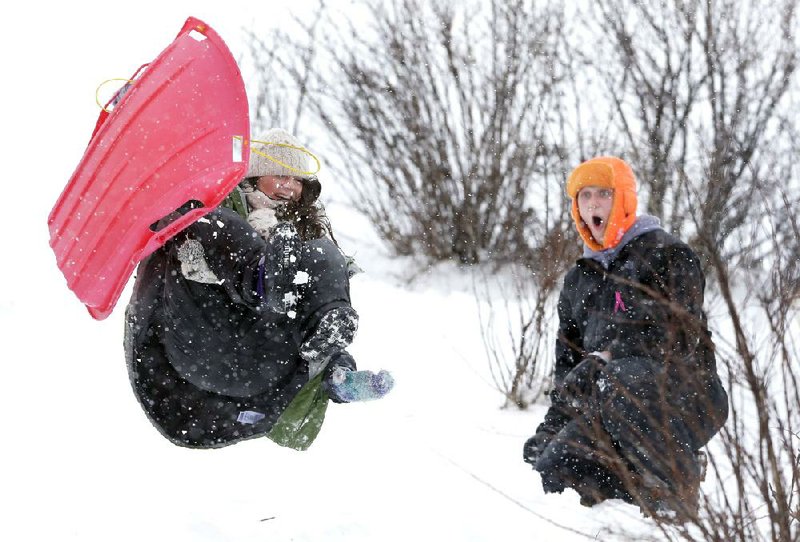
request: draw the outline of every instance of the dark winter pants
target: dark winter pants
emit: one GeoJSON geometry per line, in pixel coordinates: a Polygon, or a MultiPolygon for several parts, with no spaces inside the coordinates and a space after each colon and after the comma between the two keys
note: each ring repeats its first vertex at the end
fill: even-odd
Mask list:
{"type": "Polygon", "coordinates": [[[575,489],[582,497],[595,498],[628,498],[624,485],[612,463],[618,455],[610,441],[610,437],[602,428],[598,420],[582,417],[570,421],[553,439],[541,455],[535,467],[541,474],[544,491],[560,493],[567,487],[575,489]],[[609,447],[603,451],[606,442],[609,447]]]}
{"type": "Polygon", "coordinates": [[[548,444],[534,467],[542,474],[542,482],[546,492],[559,492],[569,486],[584,494],[597,490],[607,498],[620,497],[619,492],[629,480],[624,480],[629,472],[636,477],[650,472],[674,488],[691,480],[696,480],[700,469],[695,454],[720,428],[727,415],[727,397],[717,378],[706,378],[701,373],[688,374],[647,358],[631,357],[611,361],[603,370],[581,410],[548,444]]]}

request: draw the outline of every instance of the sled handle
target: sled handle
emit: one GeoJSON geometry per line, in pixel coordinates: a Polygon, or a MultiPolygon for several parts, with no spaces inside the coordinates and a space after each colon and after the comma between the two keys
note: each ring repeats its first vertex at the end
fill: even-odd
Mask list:
{"type": "Polygon", "coordinates": [[[101,87],[110,81],[119,80],[129,81],[133,85],[143,70],[148,67],[150,63],[145,63],[139,67],[131,77],[130,79],[116,78],[109,79],[103,82],[97,87],[95,96],[96,102],[102,110],[99,115],[90,139],[90,143],[113,110],[109,110],[108,107],[117,95],[119,91],[112,96],[104,106],[100,104],[98,94],[101,87]]]}
{"type": "Polygon", "coordinates": [[[158,233],[167,228],[176,221],[189,212],[195,209],[205,208],[205,204],[201,201],[192,198],[176,209],[150,225],[150,230],[155,233],[158,233]]]}
{"type": "Polygon", "coordinates": [[[143,253],[148,254],[166,243],[168,240],[203,216],[209,213],[211,209],[205,206],[197,207],[192,202],[188,202],[181,207],[190,206],[189,210],[155,231],[155,235],[150,239],[143,253]]]}
{"type": "Polygon", "coordinates": [[[134,79],[118,78],[112,78],[104,81],[100,83],[96,89],[95,96],[95,100],[97,105],[106,113],[110,113],[111,111],[108,107],[120,94],[124,89],[126,93],[127,91],[126,86],[134,83],[134,79]],[[99,94],[101,88],[108,83],[109,83],[114,81],[124,81],[127,83],[122,87],[103,105],[100,103],[99,94]]]}

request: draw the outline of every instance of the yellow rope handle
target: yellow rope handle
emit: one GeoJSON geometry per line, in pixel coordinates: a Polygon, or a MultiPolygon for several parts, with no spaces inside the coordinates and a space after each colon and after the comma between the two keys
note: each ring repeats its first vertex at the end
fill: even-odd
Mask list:
{"type": "Polygon", "coordinates": [[[106,109],[106,107],[100,103],[99,96],[99,92],[102,87],[106,84],[113,81],[124,81],[127,83],[134,83],[134,80],[123,78],[112,78],[104,81],[98,85],[95,96],[97,105],[107,113],[110,113],[110,110],[106,109]]]}
{"type": "MultiPolygon", "coordinates": [[[[283,167],[304,176],[314,175],[321,170],[321,163],[317,156],[307,149],[302,147],[296,146],[286,143],[261,141],[263,140],[250,139],[250,146],[251,152],[258,154],[283,167]],[[271,145],[288,148],[300,151],[311,157],[316,163],[316,170],[312,171],[303,171],[297,168],[295,168],[267,154],[252,147],[252,143],[258,143],[265,146],[271,145]]],[[[243,140],[241,136],[234,136],[235,139],[243,140]]]]}

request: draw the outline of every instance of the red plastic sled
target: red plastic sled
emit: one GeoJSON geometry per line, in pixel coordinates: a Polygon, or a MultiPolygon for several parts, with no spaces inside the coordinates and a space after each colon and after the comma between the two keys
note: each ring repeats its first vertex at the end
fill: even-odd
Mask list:
{"type": "Polygon", "coordinates": [[[110,314],[137,264],[173,236],[218,205],[247,172],[249,153],[249,121],[247,97],[237,64],[221,38],[202,21],[189,17],[176,38],[144,71],[140,69],[127,92],[111,112],[102,111],[88,148],[49,216],[50,244],[69,286],[95,319],[103,319],[110,314]],[[180,217],[161,228],[167,215],[180,217]],[[180,208],[183,215],[172,213],[180,208]]]}

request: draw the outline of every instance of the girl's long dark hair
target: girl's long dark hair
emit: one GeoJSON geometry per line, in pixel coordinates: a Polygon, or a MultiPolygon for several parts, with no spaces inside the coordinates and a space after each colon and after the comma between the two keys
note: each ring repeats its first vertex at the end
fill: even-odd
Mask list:
{"type": "Polygon", "coordinates": [[[336,243],[330,222],[323,207],[317,200],[321,191],[321,184],[316,177],[301,180],[303,187],[300,199],[295,202],[289,202],[275,210],[277,220],[293,223],[300,237],[305,241],[312,239],[317,239],[327,235],[336,243]]]}

